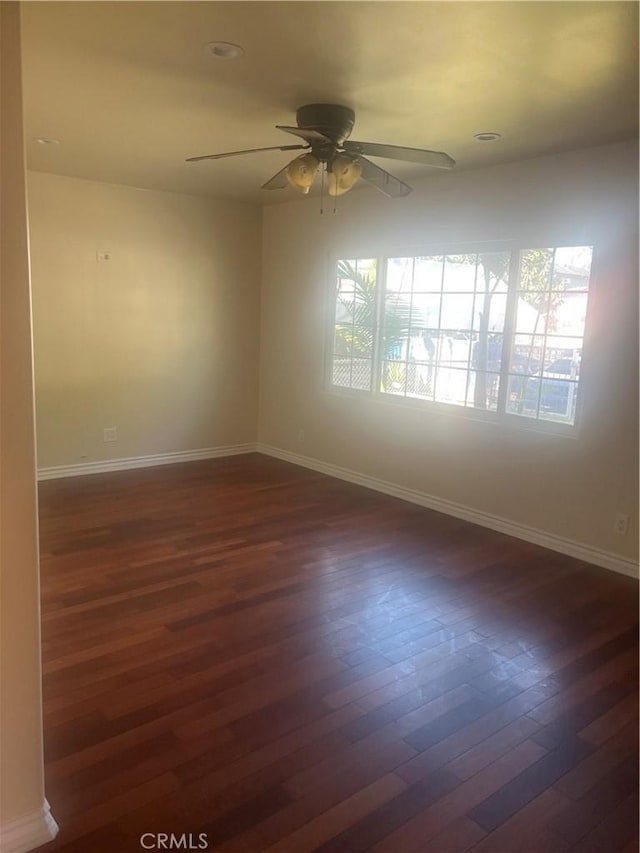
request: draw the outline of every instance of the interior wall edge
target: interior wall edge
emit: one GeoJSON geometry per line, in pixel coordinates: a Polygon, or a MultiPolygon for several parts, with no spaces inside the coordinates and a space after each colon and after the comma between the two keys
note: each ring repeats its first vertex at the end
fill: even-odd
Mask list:
{"type": "MultiPolygon", "coordinates": [[[[9,853],[7,839],[16,838],[25,816],[41,811],[44,798],[44,775],[42,721],[42,690],[37,495],[35,466],[33,376],[29,242],[26,204],[22,98],[21,3],[0,3],[0,185],[0,218],[2,222],[0,237],[0,379],[2,402],[0,413],[0,561],[1,569],[0,670],[3,676],[0,697],[0,802],[2,849],[9,853]]],[[[11,850],[29,849],[12,843],[11,850]]]]}

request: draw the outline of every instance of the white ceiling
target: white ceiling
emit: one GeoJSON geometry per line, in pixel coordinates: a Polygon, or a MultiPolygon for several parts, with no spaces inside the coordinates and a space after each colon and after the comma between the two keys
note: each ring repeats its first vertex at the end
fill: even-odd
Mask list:
{"type": "MultiPolygon", "coordinates": [[[[25,115],[28,163],[32,169],[137,186],[265,203],[295,198],[295,190],[264,192],[259,186],[294,156],[285,152],[270,152],[219,161],[185,164],[187,156],[296,142],[273,125],[295,123],[295,108],[311,102],[343,103],[357,110],[353,139],[445,150],[465,169],[621,140],[637,135],[638,4],[633,2],[303,2],[267,2],[28,2],[22,6],[25,115]],[[242,44],[245,56],[237,61],[216,61],[204,48],[213,39],[242,44]],[[480,144],[471,137],[481,131],[498,131],[504,136],[498,143],[480,144]],[[55,138],[60,145],[38,145],[33,137],[55,138]]],[[[376,159],[378,164],[409,181],[429,172],[423,167],[376,159]]]]}

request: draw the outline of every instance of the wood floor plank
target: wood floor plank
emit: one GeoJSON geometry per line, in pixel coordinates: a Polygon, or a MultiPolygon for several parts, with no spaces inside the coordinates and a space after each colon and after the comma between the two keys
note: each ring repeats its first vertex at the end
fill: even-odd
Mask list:
{"type": "Polygon", "coordinates": [[[293,850],[314,850],[328,838],[333,837],[348,826],[393,797],[405,788],[405,783],[393,774],[389,774],[363,788],[337,805],[307,823],[298,830],[277,843],[265,848],[272,853],[288,853],[293,850]]]}
{"type": "Polygon", "coordinates": [[[440,853],[510,853],[515,849],[541,853],[637,850],[637,582],[495,532],[267,457],[251,455],[45,482],[40,488],[43,689],[47,796],[62,831],[44,850],[55,853],[138,853],[142,832],[205,833],[209,850],[295,853],[436,850],[440,853]]]}
{"type": "Polygon", "coordinates": [[[469,816],[484,829],[488,832],[493,831],[537,796],[549,787],[590,752],[589,746],[576,738],[568,739],[541,757],[498,790],[471,810],[469,816]]]}
{"type": "Polygon", "coordinates": [[[572,770],[555,783],[554,787],[574,799],[578,799],[583,796],[596,784],[614,768],[619,766],[631,754],[638,751],[639,737],[637,720],[630,723],[581,762],[572,770]]]}
{"type": "Polygon", "coordinates": [[[614,853],[632,842],[637,841],[638,813],[638,799],[636,792],[630,795],[593,830],[583,837],[573,849],[582,853],[593,853],[606,849],[614,853]]]}
{"type": "Polygon", "coordinates": [[[555,820],[550,824],[550,828],[572,846],[576,845],[584,836],[594,829],[614,811],[621,802],[638,790],[638,753],[632,753],[624,762],[609,773],[585,795],[567,806],[555,820]]]}
{"type": "Polygon", "coordinates": [[[431,804],[436,802],[458,785],[458,780],[446,770],[435,771],[428,777],[410,786],[360,820],[352,821],[348,827],[318,849],[324,853],[360,853],[368,850],[395,829],[404,825],[409,819],[422,812],[431,804]]]}
{"type": "Polygon", "coordinates": [[[510,780],[517,776],[526,768],[538,761],[545,753],[544,749],[531,741],[525,741],[467,781],[461,784],[373,846],[376,853],[389,853],[400,850],[409,852],[424,850],[428,842],[444,830],[454,821],[465,816],[471,816],[473,808],[510,780]]]}
{"type": "Polygon", "coordinates": [[[504,822],[496,829],[488,834],[472,848],[474,853],[496,853],[496,851],[526,850],[532,853],[554,853],[569,849],[569,845],[562,839],[552,835],[548,828],[550,823],[570,802],[564,794],[552,787],[546,789],[525,806],[504,822]]]}

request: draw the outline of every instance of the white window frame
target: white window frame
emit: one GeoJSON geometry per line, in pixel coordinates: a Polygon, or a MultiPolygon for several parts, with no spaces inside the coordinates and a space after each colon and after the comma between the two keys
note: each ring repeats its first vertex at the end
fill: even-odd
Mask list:
{"type": "Polygon", "coordinates": [[[334,253],[329,257],[329,281],[327,307],[328,329],[325,336],[324,391],[344,397],[370,398],[378,402],[429,410],[435,413],[466,418],[509,427],[576,438],[582,423],[583,395],[581,391],[584,369],[581,365],[581,375],[576,388],[577,397],[574,424],[539,419],[539,411],[535,418],[506,411],[512,349],[516,334],[516,317],[522,253],[534,249],[550,249],[554,251],[575,246],[592,246],[592,257],[583,343],[587,340],[592,300],[596,254],[595,241],[583,240],[552,240],[443,243],[397,248],[383,252],[369,252],[365,251],[334,253]],[[386,289],[387,261],[395,257],[422,257],[434,255],[473,254],[507,251],[511,253],[497,407],[495,411],[439,401],[393,394],[380,390],[382,365],[380,353],[386,289]],[[372,359],[372,380],[370,389],[358,389],[333,384],[333,343],[335,331],[335,286],[337,262],[346,259],[376,259],[376,320],[372,359]]]}

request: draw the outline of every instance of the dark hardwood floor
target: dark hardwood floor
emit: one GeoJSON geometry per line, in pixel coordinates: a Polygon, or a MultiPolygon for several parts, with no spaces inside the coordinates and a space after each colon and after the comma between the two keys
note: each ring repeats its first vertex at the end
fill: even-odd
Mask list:
{"type": "Polygon", "coordinates": [[[143,833],[192,834],[180,843],[196,848],[205,832],[210,851],[369,851],[450,853],[541,853],[637,851],[638,755],[637,582],[491,531],[263,456],[248,456],[41,483],[40,487],[46,792],[61,833],[45,850],[90,853],[138,853],[143,833]]]}

